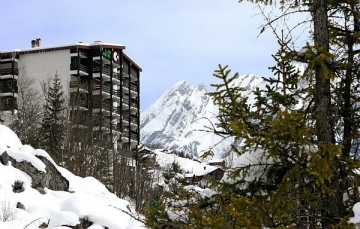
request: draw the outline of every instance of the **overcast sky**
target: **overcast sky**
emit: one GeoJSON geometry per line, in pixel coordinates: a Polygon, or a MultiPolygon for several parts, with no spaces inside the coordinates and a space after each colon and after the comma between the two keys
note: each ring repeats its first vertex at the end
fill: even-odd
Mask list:
{"type": "Polygon", "coordinates": [[[268,66],[275,65],[271,55],[275,53],[278,48],[275,36],[269,31],[258,37],[260,31],[259,27],[264,21],[255,4],[244,2],[239,4],[237,0],[99,0],[63,0],[59,1],[31,0],[24,1],[16,0],[7,1],[1,0],[0,18],[0,50],[30,48],[30,41],[39,36],[42,40],[41,47],[79,42],[91,43],[95,40],[101,40],[105,42],[122,44],[126,46],[125,52],[144,69],[141,75],[141,109],[145,109],[151,104],[167,89],[181,80],[186,80],[191,84],[203,84],[210,91],[210,83],[218,82],[212,75],[218,64],[227,65],[234,71],[244,74],[250,73],[263,76],[271,76],[268,66]]]}

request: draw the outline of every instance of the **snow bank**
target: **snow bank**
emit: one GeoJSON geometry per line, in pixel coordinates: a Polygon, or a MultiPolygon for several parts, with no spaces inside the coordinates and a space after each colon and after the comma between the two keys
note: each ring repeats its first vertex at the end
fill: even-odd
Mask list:
{"type": "Polygon", "coordinates": [[[22,145],[15,133],[11,131],[7,126],[0,125],[0,155],[6,151],[12,157],[17,161],[26,161],[30,163],[40,171],[46,172],[46,165],[35,156],[41,156],[47,158],[69,182],[69,192],[61,191],[56,191],[45,188],[45,194],[40,194],[40,192],[31,187],[31,178],[25,173],[13,167],[11,164],[7,165],[0,164],[0,174],[7,174],[0,176],[0,214],[4,211],[11,213],[12,217],[7,219],[4,223],[0,215],[0,228],[13,229],[25,228],[30,229],[38,229],[41,224],[48,224],[48,228],[59,229],[70,229],[66,226],[77,226],[83,218],[94,223],[89,229],[102,229],[106,227],[110,229],[126,229],[143,228],[142,223],[138,222],[125,213],[130,211],[130,205],[128,201],[120,199],[108,191],[106,187],[93,177],[82,178],[74,175],[67,170],[59,166],[54,162],[46,151],[38,149],[34,149],[30,146],[26,145],[22,145]],[[14,194],[12,186],[17,181],[22,182],[24,191],[14,194]],[[25,206],[25,210],[17,208],[19,203],[25,206]]]}
{"type": "MultiPolygon", "coordinates": [[[[273,163],[272,159],[264,157],[263,150],[261,149],[257,149],[256,151],[252,152],[246,152],[237,158],[231,170],[230,168],[224,175],[222,179],[222,182],[229,183],[234,183],[237,181],[231,178],[230,179],[230,174],[235,170],[242,167],[246,168],[250,165],[256,165],[251,167],[251,171],[248,171],[248,172],[245,177],[241,178],[242,179],[247,182],[249,182],[260,179],[266,179],[264,171],[267,169],[267,165],[269,165],[273,163]]],[[[248,185],[245,182],[244,185],[248,185]]]]}
{"type": "Polygon", "coordinates": [[[7,127],[3,125],[0,125],[0,154],[1,154],[6,150],[9,148],[19,149],[22,145],[19,139],[15,133],[7,127]]]}

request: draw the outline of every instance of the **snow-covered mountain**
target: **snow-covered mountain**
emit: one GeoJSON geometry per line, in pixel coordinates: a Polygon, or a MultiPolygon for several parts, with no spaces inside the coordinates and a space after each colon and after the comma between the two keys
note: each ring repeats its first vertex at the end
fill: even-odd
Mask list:
{"type": "MultiPolygon", "coordinates": [[[[216,158],[222,158],[229,149],[231,142],[231,138],[221,142],[222,138],[210,132],[200,131],[205,129],[204,126],[211,127],[212,123],[216,123],[215,117],[218,113],[218,109],[208,95],[204,85],[190,85],[185,81],[180,81],[161,95],[157,101],[141,112],[140,119],[141,143],[148,145],[154,145],[158,147],[162,147],[168,149],[172,149],[189,153],[195,156],[200,155],[214,146],[213,150],[216,158]]],[[[249,95],[252,89],[258,86],[262,86],[263,81],[261,77],[248,74],[239,76],[233,84],[247,89],[244,94],[249,95]]]]}
{"type": "Polygon", "coordinates": [[[114,194],[110,193],[104,185],[94,178],[90,177],[83,178],[76,176],[65,169],[57,165],[44,150],[35,149],[28,145],[22,145],[15,133],[7,127],[0,124],[0,228],[9,229],[32,229],[45,228],[58,229],[83,228],[100,229],[104,228],[115,229],[128,229],[143,228],[141,223],[130,217],[127,213],[134,213],[128,201],[119,198],[114,194]]]}

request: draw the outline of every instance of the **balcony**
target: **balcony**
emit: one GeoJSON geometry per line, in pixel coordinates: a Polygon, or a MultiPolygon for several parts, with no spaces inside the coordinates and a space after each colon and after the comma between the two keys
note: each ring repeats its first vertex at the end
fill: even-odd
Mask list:
{"type": "Polygon", "coordinates": [[[17,99],[12,97],[8,97],[6,98],[2,98],[0,99],[0,103],[2,103],[2,108],[5,112],[5,110],[10,110],[17,109],[17,99]]]}
{"type": "Polygon", "coordinates": [[[4,63],[8,62],[9,63],[13,62],[18,63],[19,59],[18,61],[18,57],[15,56],[15,57],[11,54],[9,55],[8,55],[4,57],[1,59],[0,58],[0,63],[4,63]]]}
{"type": "Polygon", "coordinates": [[[94,112],[97,113],[101,111],[102,112],[108,114],[110,114],[111,106],[109,103],[103,102],[102,104],[98,103],[94,103],[93,106],[94,104],[94,112]]]}
{"type": "Polygon", "coordinates": [[[135,85],[131,84],[131,91],[133,91],[137,93],[138,91],[138,87],[135,85]]]}
{"type": "Polygon", "coordinates": [[[18,88],[17,86],[13,87],[12,88],[10,84],[10,86],[6,83],[4,81],[2,85],[0,82],[0,92],[3,93],[18,93],[18,88]]]}
{"type": "Polygon", "coordinates": [[[123,78],[125,79],[129,79],[130,78],[130,74],[128,73],[123,72],[123,78]]]}
{"type": "Polygon", "coordinates": [[[137,133],[133,131],[131,131],[130,134],[130,140],[136,142],[138,141],[138,133],[137,133]]]}
{"type": "Polygon", "coordinates": [[[111,122],[109,118],[102,118],[104,119],[99,119],[94,121],[93,123],[95,127],[94,129],[96,130],[100,129],[101,126],[101,129],[106,130],[110,130],[111,128],[115,130],[116,129],[116,125],[115,125],[111,122]]]}
{"type": "Polygon", "coordinates": [[[127,112],[128,113],[124,113],[122,116],[122,122],[124,126],[129,126],[129,122],[130,116],[129,118],[129,113],[127,112]]]}
{"type": "Polygon", "coordinates": [[[95,73],[100,73],[102,69],[102,74],[105,75],[107,75],[109,78],[111,75],[111,69],[107,68],[105,68],[105,67],[101,69],[101,67],[99,66],[95,67],[93,69],[94,74],[95,73]]]}
{"type": "Polygon", "coordinates": [[[111,63],[111,59],[107,58],[103,56],[94,56],[93,59],[94,62],[99,63],[100,63],[101,59],[102,61],[102,63],[105,64],[109,64],[111,63]]]}
{"type": "Polygon", "coordinates": [[[85,51],[81,50],[80,49],[78,54],[78,51],[75,49],[71,49],[70,52],[70,56],[73,57],[78,57],[79,55],[79,58],[84,59],[82,58],[87,58],[87,53],[85,51]]]}
{"type": "Polygon", "coordinates": [[[123,81],[123,82],[122,86],[123,90],[124,93],[128,93],[130,89],[130,85],[128,80],[127,80],[123,81]]]}
{"type": "Polygon", "coordinates": [[[113,95],[114,95],[118,97],[119,97],[121,91],[119,90],[121,89],[113,89],[113,95]]]}
{"type": "Polygon", "coordinates": [[[138,117],[134,116],[131,116],[130,118],[131,124],[139,125],[138,124],[138,117]]]}
{"type": "Polygon", "coordinates": [[[136,97],[138,96],[138,86],[136,85],[130,84],[130,90],[131,96],[135,98],[136,97]]]}
{"type": "Polygon", "coordinates": [[[73,75],[77,75],[84,76],[88,75],[88,69],[86,65],[74,63],[71,63],[70,66],[71,74],[73,75]]]}
{"type": "Polygon", "coordinates": [[[14,76],[14,79],[18,79],[19,70],[17,68],[11,69],[13,68],[6,68],[4,69],[0,69],[0,79],[12,79],[14,76]]]}
{"type": "Polygon", "coordinates": [[[113,78],[114,78],[120,81],[121,80],[120,75],[120,73],[114,72],[113,74],[113,78]]]}
{"type": "Polygon", "coordinates": [[[71,92],[78,92],[76,91],[87,93],[88,91],[88,84],[86,83],[84,83],[76,81],[70,81],[70,86],[71,92]]]}
{"type": "Polygon", "coordinates": [[[139,109],[137,108],[139,108],[138,101],[131,99],[131,105],[130,103],[131,107],[139,109]]]}
{"type": "Polygon", "coordinates": [[[110,98],[110,87],[105,85],[100,85],[98,84],[93,86],[93,95],[101,95],[105,98],[110,98]]]}
{"type": "Polygon", "coordinates": [[[70,108],[74,111],[86,111],[88,110],[87,105],[88,107],[88,103],[86,101],[82,101],[80,100],[78,101],[71,101],[71,107],[73,108],[70,108]]]}
{"type": "Polygon", "coordinates": [[[123,130],[122,133],[122,137],[121,138],[123,143],[126,142],[128,142],[130,138],[130,134],[129,130],[123,130]]]}
{"type": "Polygon", "coordinates": [[[136,129],[138,126],[138,117],[134,115],[130,115],[130,113],[129,112],[125,112],[122,116],[122,120],[123,126],[125,126],[129,127],[131,124],[132,129],[136,129]]]}
{"type": "Polygon", "coordinates": [[[111,72],[110,68],[102,68],[99,66],[95,66],[97,67],[93,67],[93,77],[96,78],[100,78],[102,75],[102,79],[105,81],[112,81],[114,85],[119,85],[121,84],[120,79],[120,73],[114,72],[111,72]],[[112,76],[113,76],[111,80],[111,73],[112,73],[112,76]]]}
{"type": "Polygon", "coordinates": [[[120,74],[121,73],[113,72],[113,76],[112,81],[114,85],[121,85],[121,81],[120,74]]]}
{"type": "Polygon", "coordinates": [[[122,99],[122,103],[128,105],[128,107],[130,103],[130,99],[125,97],[122,99]]]}
{"type": "Polygon", "coordinates": [[[114,112],[116,112],[119,116],[121,113],[121,107],[114,107],[114,112]]]}

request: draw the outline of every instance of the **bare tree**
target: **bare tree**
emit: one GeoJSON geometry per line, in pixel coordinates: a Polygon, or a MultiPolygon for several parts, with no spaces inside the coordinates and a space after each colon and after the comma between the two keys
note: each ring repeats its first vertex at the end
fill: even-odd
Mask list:
{"type": "Polygon", "coordinates": [[[42,116],[41,95],[39,91],[34,86],[36,82],[34,78],[29,77],[24,66],[21,70],[19,78],[17,82],[18,84],[18,99],[17,101],[18,111],[15,115],[15,117],[10,125],[11,128],[16,132],[23,143],[32,145],[33,147],[37,147],[39,144],[39,128],[41,121],[42,116]]]}

